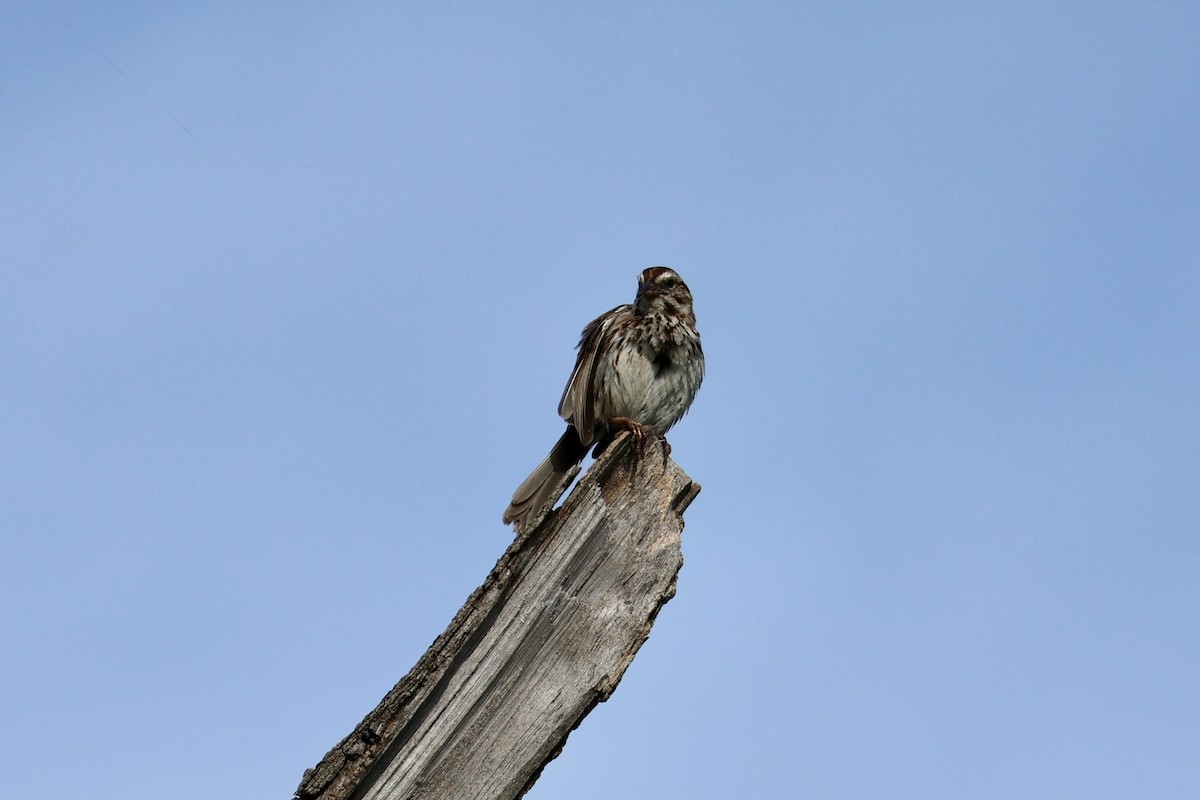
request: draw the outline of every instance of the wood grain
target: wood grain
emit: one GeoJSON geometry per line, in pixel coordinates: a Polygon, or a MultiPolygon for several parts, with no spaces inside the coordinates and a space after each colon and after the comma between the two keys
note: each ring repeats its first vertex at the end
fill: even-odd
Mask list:
{"type": "Polygon", "coordinates": [[[364,720],[315,767],[307,771],[295,795],[296,800],[506,799],[522,797],[588,712],[610,696],[648,634],[659,609],[674,595],[681,563],[682,514],[700,490],[653,440],[638,453],[624,434],[595,462],[560,509],[514,541],[484,581],[416,665],[364,720]]]}

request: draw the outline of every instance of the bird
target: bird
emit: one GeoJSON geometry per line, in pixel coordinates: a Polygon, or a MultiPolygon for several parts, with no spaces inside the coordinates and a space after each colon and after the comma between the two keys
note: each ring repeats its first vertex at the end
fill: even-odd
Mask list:
{"type": "Polygon", "coordinates": [[[632,432],[638,445],[650,436],[661,438],[688,411],[703,380],[705,364],[690,290],[676,271],[663,265],[642,270],[634,302],[617,306],[593,320],[583,330],[574,367],[561,398],[557,411],[568,427],[546,457],[518,487],[502,518],[505,524],[514,523],[521,533],[548,502],[561,478],[582,461],[594,444],[598,455],[622,428],[632,432]]]}

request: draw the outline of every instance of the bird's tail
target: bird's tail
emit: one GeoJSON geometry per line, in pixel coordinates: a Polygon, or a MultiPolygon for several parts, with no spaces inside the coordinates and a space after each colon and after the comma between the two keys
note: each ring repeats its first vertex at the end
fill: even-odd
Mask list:
{"type": "Polygon", "coordinates": [[[574,426],[569,426],[546,457],[522,483],[516,491],[503,517],[505,523],[516,523],[518,531],[524,532],[533,518],[540,513],[543,507],[558,498],[553,496],[562,478],[570,472],[585,456],[590,446],[582,443],[574,426]]]}

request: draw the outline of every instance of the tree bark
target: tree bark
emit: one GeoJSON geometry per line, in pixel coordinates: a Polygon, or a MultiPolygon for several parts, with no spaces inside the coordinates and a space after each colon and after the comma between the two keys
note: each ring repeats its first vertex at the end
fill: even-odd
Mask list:
{"type": "Polygon", "coordinates": [[[648,634],[659,609],[674,595],[681,563],[682,514],[700,490],[667,455],[660,442],[649,440],[639,453],[628,434],[620,436],[585,474],[564,505],[513,542],[486,579],[415,666],[364,720],[313,769],[307,770],[295,795],[296,800],[508,800],[523,796],[587,714],[610,696],[648,634]]]}

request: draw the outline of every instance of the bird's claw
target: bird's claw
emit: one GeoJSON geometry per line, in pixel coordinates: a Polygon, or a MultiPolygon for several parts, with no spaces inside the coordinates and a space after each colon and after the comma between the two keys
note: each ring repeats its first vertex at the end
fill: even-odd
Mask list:
{"type": "Polygon", "coordinates": [[[653,430],[641,423],[627,417],[616,417],[611,420],[613,425],[624,428],[630,432],[634,449],[635,463],[641,461],[645,455],[647,443],[652,439],[662,442],[664,455],[664,470],[671,450],[671,446],[666,439],[655,434],[653,430]]]}

